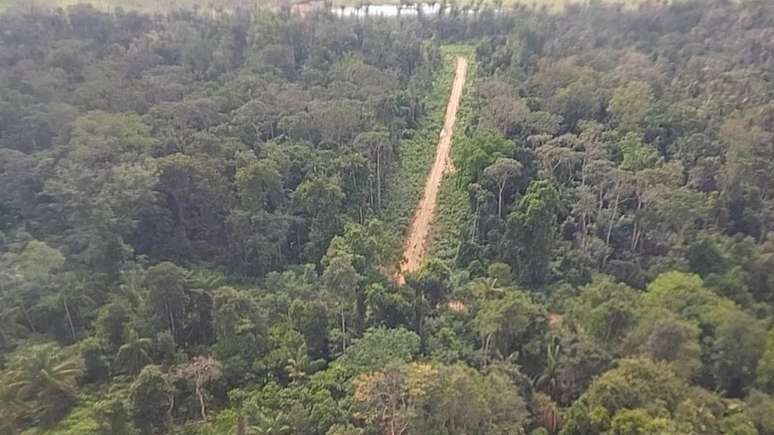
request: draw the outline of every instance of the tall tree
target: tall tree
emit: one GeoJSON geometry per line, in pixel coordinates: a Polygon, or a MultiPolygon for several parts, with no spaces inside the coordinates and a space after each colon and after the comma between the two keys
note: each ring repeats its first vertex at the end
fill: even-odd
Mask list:
{"type": "Polygon", "coordinates": [[[183,377],[192,381],[195,386],[195,391],[200,407],[200,412],[202,420],[206,420],[207,418],[205,403],[206,390],[205,389],[206,385],[217,380],[222,374],[222,366],[220,362],[211,357],[196,356],[186,365],[180,368],[178,374],[183,377]]]}
{"type": "Polygon", "coordinates": [[[508,231],[504,240],[505,248],[513,267],[525,283],[531,286],[541,286],[548,280],[549,263],[552,258],[556,233],[557,214],[560,204],[558,191],[548,180],[532,181],[518,204],[510,214],[508,218],[508,231]]]}
{"type": "Polygon", "coordinates": [[[493,164],[484,169],[483,174],[485,178],[493,179],[497,187],[498,203],[498,217],[502,218],[503,197],[506,187],[513,185],[522,173],[523,165],[519,162],[513,159],[503,158],[498,158],[493,164]]]}
{"type": "Polygon", "coordinates": [[[187,302],[189,297],[185,288],[186,272],[171,262],[162,262],[148,269],[145,279],[145,285],[148,289],[148,296],[146,302],[149,311],[158,325],[169,331],[176,342],[180,342],[182,338],[182,329],[185,319],[187,302]]]}

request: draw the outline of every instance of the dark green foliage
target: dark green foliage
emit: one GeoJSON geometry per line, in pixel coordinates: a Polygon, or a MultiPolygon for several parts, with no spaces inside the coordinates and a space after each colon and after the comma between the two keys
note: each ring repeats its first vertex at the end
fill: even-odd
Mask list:
{"type": "Polygon", "coordinates": [[[160,367],[151,365],[144,368],[135,381],[131,384],[129,395],[129,404],[135,425],[144,433],[164,433],[171,423],[171,411],[174,399],[172,386],[160,367]]]}
{"type": "Polygon", "coordinates": [[[556,11],[491,2],[434,2],[442,13],[403,13],[414,2],[402,1],[400,18],[338,17],[328,11],[293,12],[274,5],[288,1],[224,2],[154,15],[80,5],[48,11],[37,1],[22,8],[0,4],[0,434],[376,435],[464,434],[627,435],[769,435],[774,424],[774,280],[773,193],[774,86],[774,5],[764,1],[649,2],[633,9],[597,1],[556,11]],[[452,142],[453,170],[445,176],[424,266],[399,285],[394,278],[405,233],[435,154],[457,55],[471,62],[452,142]]]}
{"type": "Polygon", "coordinates": [[[514,210],[508,217],[508,229],[506,235],[509,241],[516,241],[516,243],[503,249],[510,260],[513,267],[525,283],[533,287],[538,287],[545,284],[549,270],[549,264],[554,246],[556,234],[556,222],[560,204],[558,192],[554,186],[547,180],[532,182],[514,210]]]}

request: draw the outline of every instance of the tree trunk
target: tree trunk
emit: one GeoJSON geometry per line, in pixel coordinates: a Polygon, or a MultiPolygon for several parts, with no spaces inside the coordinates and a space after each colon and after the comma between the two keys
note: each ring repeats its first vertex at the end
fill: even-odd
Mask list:
{"type": "Polygon", "coordinates": [[[170,433],[174,433],[173,428],[174,427],[173,422],[173,412],[175,404],[175,402],[174,393],[169,393],[168,397],[169,403],[167,410],[168,427],[170,428],[170,433]]]}
{"type": "Polygon", "coordinates": [[[620,196],[620,189],[618,185],[616,185],[616,196],[614,201],[613,212],[611,216],[606,237],[606,245],[610,246],[609,245],[613,227],[615,219],[618,213],[618,207],[620,196]]]}
{"type": "Polygon", "coordinates": [[[29,313],[26,307],[23,302],[19,304],[22,311],[30,329],[32,333],[37,333],[36,329],[29,315],[29,313]]]}
{"type": "Polygon", "coordinates": [[[492,332],[486,336],[483,349],[484,354],[482,360],[483,366],[487,366],[489,361],[490,347],[493,336],[492,332]]]}
{"type": "Polygon", "coordinates": [[[241,415],[238,418],[236,435],[246,435],[246,424],[245,417],[241,415]]]}
{"type": "Polygon", "coordinates": [[[170,328],[170,331],[172,335],[174,341],[177,343],[177,339],[174,315],[170,309],[168,301],[165,298],[165,307],[167,311],[170,328]]]}
{"type": "Polygon", "coordinates": [[[346,351],[346,339],[345,318],[345,314],[343,309],[342,307],[341,314],[341,320],[342,340],[342,351],[346,351]]]}
{"type": "Polygon", "coordinates": [[[382,182],[381,177],[381,152],[377,151],[377,179],[377,203],[378,209],[382,209],[382,188],[381,186],[382,182]]]}
{"type": "Polygon", "coordinates": [[[74,341],[77,341],[76,333],[74,325],[72,318],[67,301],[66,296],[63,296],[63,305],[65,310],[66,318],[72,337],[74,341]]]}
{"type": "Polygon", "coordinates": [[[204,394],[203,389],[201,384],[198,380],[196,386],[196,394],[198,398],[200,405],[200,409],[202,420],[202,421],[206,421],[206,410],[205,405],[204,394]]]}
{"type": "Polygon", "coordinates": [[[505,185],[505,182],[501,182],[499,187],[498,198],[498,216],[501,220],[502,218],[502,198],[505,185]]]}
{"type": "Polygon", "coordinates": [[[365,323],[366,309],[366,298],[365,291],[357,291],[356,298],[356,319],[355,330],[357,334],[361,334],[363,331],[365,323]]]}
{"type": "Polygon", "coordinates": [[[473,242],[477,239],[478,234],[479,214],[480,205],[480,201],[476,197],[476,204],[471,225],[472,223],[471,236],[470,241],[473,242]]]}
{"type": "Polygon", "coordinates": [[[643,207],[643,203],[640,191],[638,188],[636,192],[637,198],[637,207],[631,241],[630,248],[632,252],[636,251],[641,234],[641,230],[639,221],[640,213],[643,207]]]}
{"type": "Polygon", "coordinates": [[[414,308],[415,314],[414,329],[416,334],[422,337],[422,321],[423,315],[422,304],[423,298],[420,290],[415,290],[415,295],[414,308]]]}

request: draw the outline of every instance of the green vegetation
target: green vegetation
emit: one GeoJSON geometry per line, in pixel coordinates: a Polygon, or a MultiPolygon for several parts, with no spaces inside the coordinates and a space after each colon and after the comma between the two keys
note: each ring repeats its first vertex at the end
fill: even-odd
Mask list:
{"type": "Polygon", "coordinates": [[[401,249],[402,236],[408,229],[414,210],[423,193],[425,182],[436,153],[436,148],[451,87],[454,77],[455,51],[443,46],[437,55],[443,66],[433,79],[432,87],[428,95],[420,103],[425,113],[420,128],[414,131],[408,132],[410,136],[400,141],[399,150],[399,162],[393,172],[387,177],[386,186],[384,218],[393,233],[401,236],[397,238],[395,249],[401,249]]]}
{"type": "Polygon", "coordinates": [[[391,18],[338,18],[329,12],[229,11],[210,7],[157,16],[81,5],[56,10],[7,8],[0,16],[0,435],[151,435],[156,434],[389,435],[774,435],[774,149],[774,3],[763,1],[688,0],[677,7],[655,2],[636,10],[601,3],[559,11],[452,7],[444,15],[391,18]],[[430,257],[400,285],[387,276],[398,260],[398,249],[433,158],[450,89],[455,55],[471,61],[452,149],[456,172],[443,179],[430,257]]]}
{"type": "MultiPolygon", "coordinates": [[[[453,260],[457,253],[464,226],[468,224],[469,213],[468,198],[464,180],[458,171],[445,175],[440,188],[438,210],[431,235],[433,239],[430,254],[446,260],[453,260]]],[[[475,54],[472,46],[462,45],[449,45],[442,48],[447,55],[462,56],[470,60],[462,103],[458,112],[452,147],[452,161],[457,160],[458,143],[466,134],[467,129],[473,123],[473,116],[475,85],[477,81],[476,66],[474,59],[475,54]]]]}

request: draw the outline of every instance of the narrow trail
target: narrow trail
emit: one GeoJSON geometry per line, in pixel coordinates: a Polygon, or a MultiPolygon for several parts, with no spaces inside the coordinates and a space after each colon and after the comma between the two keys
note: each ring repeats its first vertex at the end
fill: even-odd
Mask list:
{"type": "Polygon", "coordinates": [[[404,284],[406,273],[418,270],[421,265],[428,248],[430,230],[436,211],[439,191],[443,175],[448,171],[453,170],[450,154],[455,123],[463,92],[468,66],[468,60],[462,57],[457,57],[456,61],[455,76],[451,93],[445,113],[444,122],[437,148],[435,161],[427,178],[422,198],[418,204],[413,216],[409,232],[403,247],[403,256],[396,279],[399,284],[404,284]]]}

